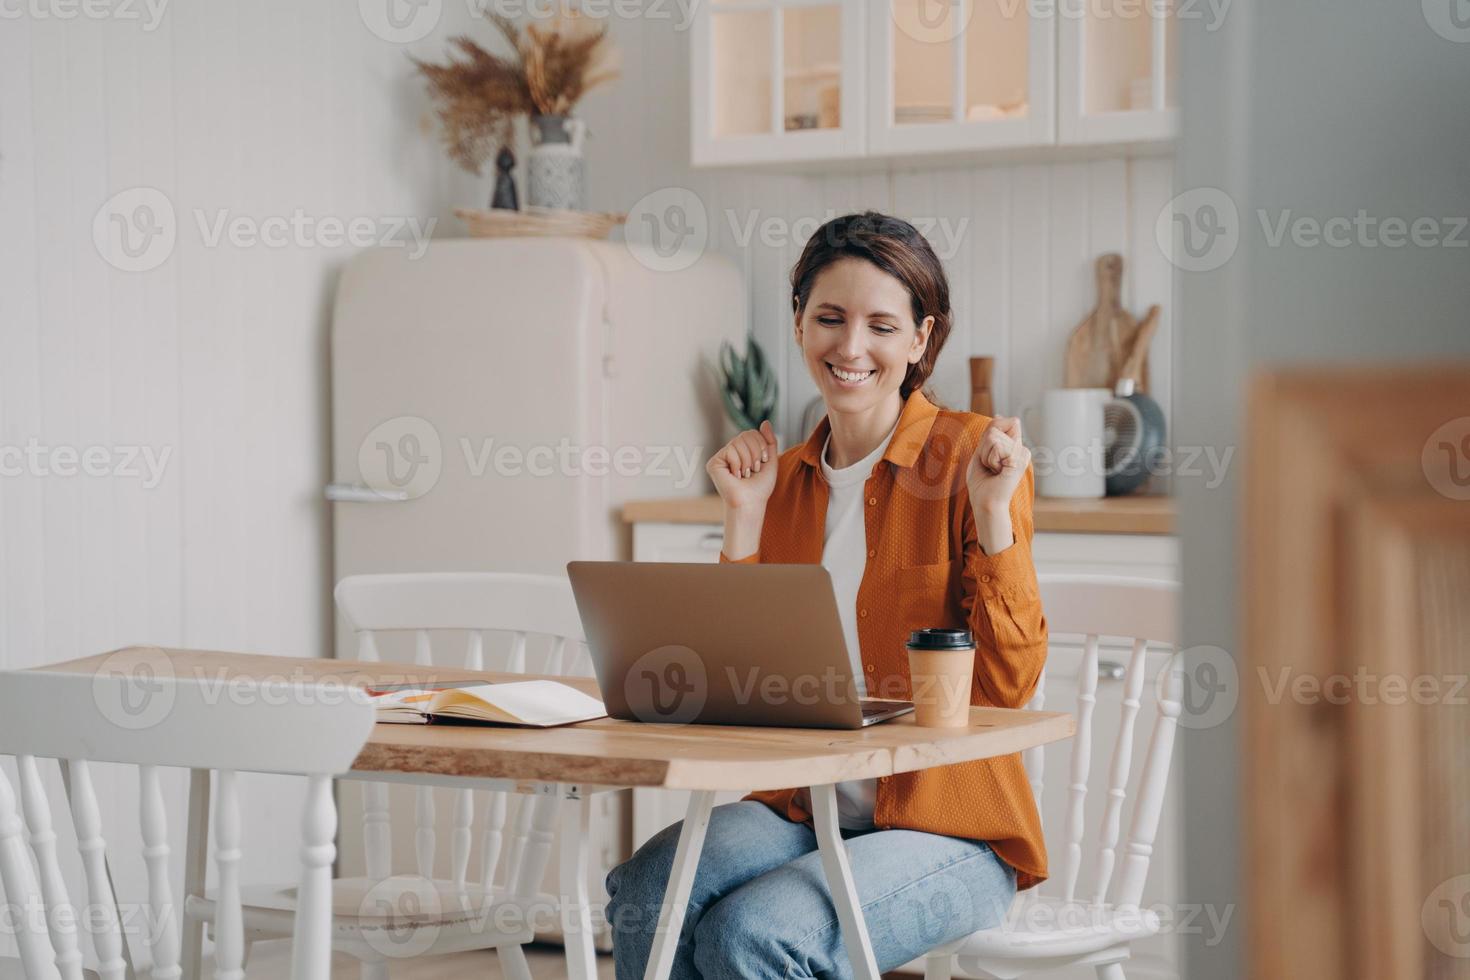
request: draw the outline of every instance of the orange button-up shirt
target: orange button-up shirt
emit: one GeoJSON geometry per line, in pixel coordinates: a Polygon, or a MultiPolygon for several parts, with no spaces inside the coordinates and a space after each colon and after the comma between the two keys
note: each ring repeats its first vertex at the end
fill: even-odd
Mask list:
{"type": "MultiPolygon", "coordinates": [[[[860,654],[870,697],[910,699],[906,642],[911,630],[922,628],[969,628],[976,639],[976,655],[971,704],[1021,709],[1031,697],[1046,659],[1047,634],[1032,557],[1034,470],[1029,466],[1009,505],[1015,541],[991,556],[981,550],[964,474],[989,418],[977,414],[940,409],[916,390],[905,400],[896,432],[863,488],[867,560],[856,598],[860,654]]],[[[1040,816],[1019,754],[882,777],[878,784],[873,821],[878,828],[904,828],[989,842],[995,853],[1017,870],[1018,888],[1030,888],[1048,876],[1040,816]]],[[[767,506],[757,552],[734,561],[721,551],[720,562],[820,564],[829,491],[819,461],[831,423],[825,417],[806,442],[781,453],[775,487],[767,506]]],[[[747,795],[798,823],[811,819],[790,788],[747,795]]]]}

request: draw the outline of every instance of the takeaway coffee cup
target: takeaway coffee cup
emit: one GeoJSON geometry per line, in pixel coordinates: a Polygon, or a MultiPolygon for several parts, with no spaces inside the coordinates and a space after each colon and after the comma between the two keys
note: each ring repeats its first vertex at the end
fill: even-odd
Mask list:
{"type": "Polygon", "coordinates": [[[916,723],[921,726],[947,728],[968,726],[975,647],[970,631],[955,629],[921,629],[912,631],[907,646],[916,723]]]}

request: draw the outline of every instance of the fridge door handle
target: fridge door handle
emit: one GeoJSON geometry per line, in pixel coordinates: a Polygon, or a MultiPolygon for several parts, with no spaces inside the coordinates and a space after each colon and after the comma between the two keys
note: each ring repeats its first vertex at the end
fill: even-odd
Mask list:
{"type": "Polygon", "coordinates": [[[337,502],[382,503],[405,501],[409,499],[406,491],[400,490],[381,491],[365,485],[357,484],[333,483],[325,486],[325,496],[327,500],[337,502]]]}

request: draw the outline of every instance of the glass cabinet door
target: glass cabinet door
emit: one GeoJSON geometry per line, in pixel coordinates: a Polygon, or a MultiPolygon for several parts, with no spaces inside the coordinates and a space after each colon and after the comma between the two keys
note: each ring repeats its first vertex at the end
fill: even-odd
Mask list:
{"type": "Polygon", "coordinates": [[[863,122],[858,88],[863,50],[861,7],[839,0],[713,0],[702,5],[696,15],[693,45],[692,157],[694,165],[710,165],[856,157],[863,153],[863,122]]]}
{"type": "Polygon", "coordinates": [[[1027,0],[870,0],[870,151],[880,155],[1049,144],[1055,140],[1054,117],[1055,30],[1053,17],[1035,15],[1036,7],[1027,0]]]}
{"type": "Polygon", "coordinates": [[[1061,19],[1059,131],[1062,143],[1099,143],[1168,140],[1177,131],[1177,23],[1174,0],[1065,0],[1059,8],[1061,19]]]}

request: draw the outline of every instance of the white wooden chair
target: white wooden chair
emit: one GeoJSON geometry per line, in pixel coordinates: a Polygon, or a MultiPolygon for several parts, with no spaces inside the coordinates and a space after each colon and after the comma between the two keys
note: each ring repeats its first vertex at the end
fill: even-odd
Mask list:
{"type": "MultiPolygon", "coordinates": [[[[567,800],[570,826],[562,836],[560,897],[539,894],[559,816],[562,787],[544,786],[535,794],[466,789],[455,790],[448,879],[434,876],[437,849],[435,786],[416,787],[415,828],[416,876],[392,873],[388,783],[363,782],[364,878],[337,880],[338,891],[372,899],[363,901],[355,922],[351,907],[339,909],[337,947],[362,960],[364,980],[385,980],[392,958],[496,947],[505,957],[508,940],[531,941],[534,908],[560,908],[570,975],[575,980],[593,980],[596,971],[587,877],[589,812],[584,794],[567,800]],[[480,832],[481,852],[477,880],[469,875],[477,795],[488,796],[480,832]],[[508,901],[526,905],[525,914],[509,918],[491,910],[508,901]],[[511,936],[492,927],[505,919],[526,924],[522,932],[511,936]],[[512,795],[519,799],[512,822],[507,820],[512,795]],[[504,851],[503,881],[495,880],[504,851]]],[[[358,640],[358,660],[378,661],[381,633],[412,632],[416,664],[527,672],[527,637],[551,637],[549,657],[532,665],[538,673],[570,675],[580,668],[590,674],[590,658],[569,581],[564,577],[510,573],[415,573],[349,576],[337,583],[336,603],[358,640]],[[460,658],[436,661],[430,630],[466,634],[460,658]],[[503,662],[486,663],[486,632],[510,632],[510,651],[503,662]]],[[[259,937],[280,934],[289,903],[279,900],[277,921],[253,920],[259,937]]]]}
{"type": "MultiPolygon", "coordinates": [[[[1158,914],[1140,906],[1163,803],[1180,705],[1180,681],[1174,659],[1156,681],[1158,711],[1138,781],[1121,873],[1114,875],[1124,804],[1129,789],[1135,724],[1147,681],[1147,645],[1174,647],[1177,643],[1176,614],[1178,586],[1173,582],[1086,575],[1040,575],[1038,581],[1050,639],[1071,635],[1083,637],[1075,736],[1071,741],[1064,851],[1049,855],[1054,876],[1041,886],[1018,895],[1004,923],[929,952],[925,958],[925,980],[948,980],[957,969],[961,975],[1005,980],[1037,972],[1080,966],[1095,968],[1100,980],[1124,980],[1122,962],[1130,957],[1130,944],[1160,932],[1158,914]],[[1092,760],[1092,736],[1099,670],[1099,637],[1132,641],[1121,690],[1121,718],[1094,848],[1086,848],[1085,806],[1092,760]],[[1091,874],[1084,889],[1083,870],[1091,874]]],[[[1043,795],[1044,746],[1023,754],[1039,810],[1043,795]]],[[[1046,708],[1044,684],[1039,684],[1028,708],[1046,708]]]]}
{"type": "Polygon", "coordinates": [[[243,976],[244,930],[241,910],[238,771],[270,772],[304,776],[308,787],[302,824],[300,895],[291,927],[293,980],[324,980],[330,975],[330,901],[336,815],[330,777],[348,769],[372,730],[374,711],[364,698],[342,698],[342,690],[296,685],[296,696],[251,699],[225,696],[204,681],[148,678],[146,692],[139,692],[136,677],[12,671],[0,676],[0,754],[15,755],[21,819],[15,789],[0,771],[0,880],[13,910],[19,909],[16,933],[24,971],[29,980],[80,980],[84,975],[80,931],[89,932],[100,980],[124,980],[135,975],[124,933],[125,917],[114,893],[99,804],[89,765],[103,761],[137,766],[143,860],[147,874],[148,942],[153,980],[176,980],[181,974],[180,915],[173,896],[167,818],[160,766],[217,771],[216,854],[220,899],[213,904],[217,979],[236,980],[243,976]],[[67,890],[52,811],[41,774],[41,760],[60,760],[85,883],[85,902],[74,902],[67,890]],[[140,693],[166,710],[136,713],[140,693]]]}

